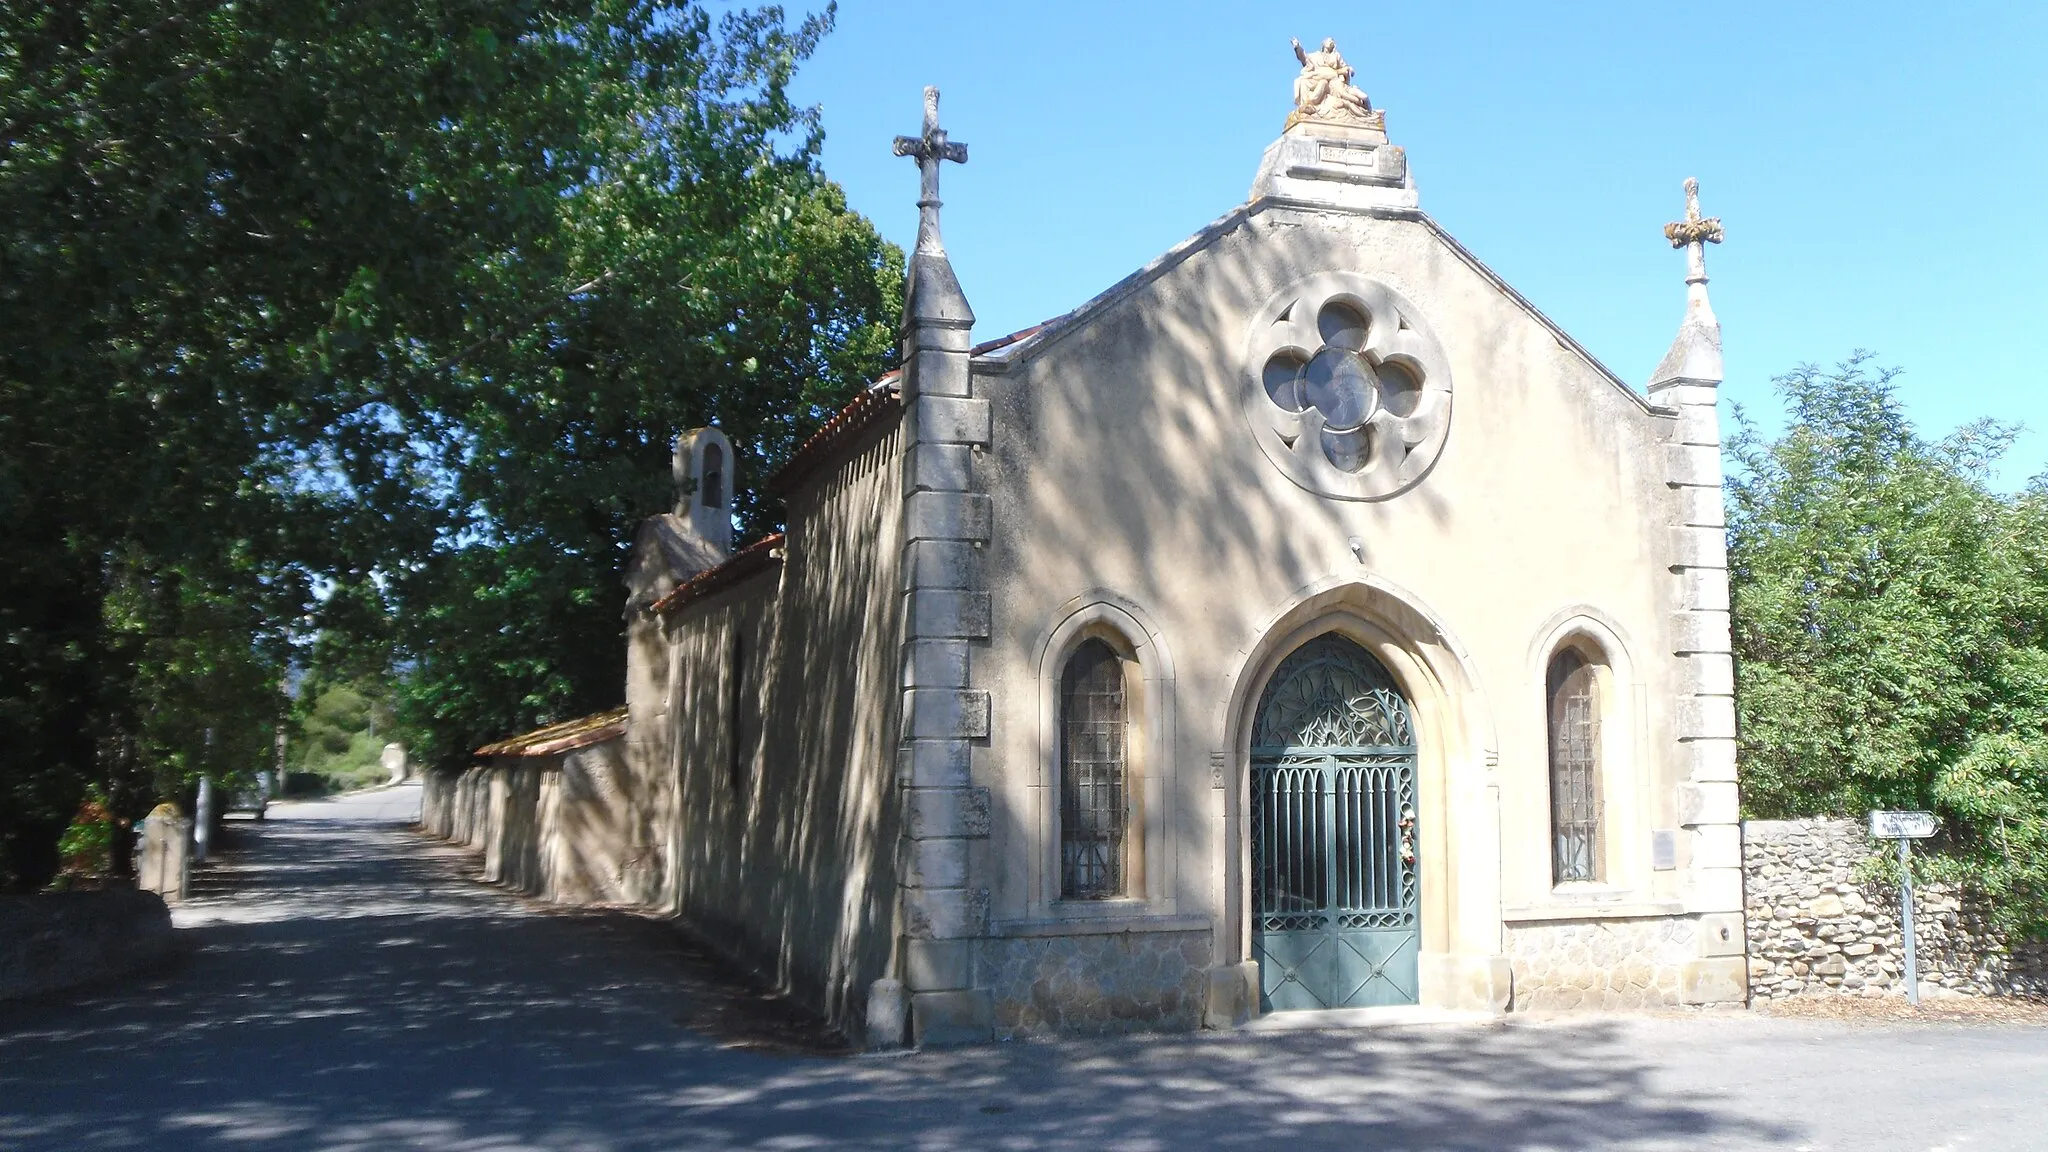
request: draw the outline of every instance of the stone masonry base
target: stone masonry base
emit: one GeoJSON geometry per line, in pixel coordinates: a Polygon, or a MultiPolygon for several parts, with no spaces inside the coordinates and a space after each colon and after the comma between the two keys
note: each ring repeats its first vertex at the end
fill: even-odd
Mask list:
{"type": "Polygon", "coordinates": [[[1201,1026],[1207,995],[1210,934],[1205,930],[981,939],[977,966],[978,982],[992,997],[996,1040],[1048,1034],[1098,1034],[1158,1030],[1191,1030],[1201,1026]]]}
{"type": "Polygon", "coordinates": [[[1513,1010],[1633,1009],[1677,1006],[1683,1003],[1688,966],[1699,957],[1697,921],[1687,918],[1594,921],[1573,921],[1511,925],[1507,932],[1507,951],[1513,967],[1513,1010]]]}

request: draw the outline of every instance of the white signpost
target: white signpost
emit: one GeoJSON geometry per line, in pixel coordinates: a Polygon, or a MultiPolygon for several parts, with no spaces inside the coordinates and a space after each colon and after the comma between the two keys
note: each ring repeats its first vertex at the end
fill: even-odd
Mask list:
{"type": "Polygon", "coordinates": [[[1896,839],[1900,873],[1902,934],[1904,946],[1904,973],[1909,1001],[1916,1007],[1920,1002],[1918,985],[1913,910],[1913,892],[1910,865],[1910,845],[1912,840],[1931,837],[1936,829],[1936,819],[1930,811],[1872,811],[1869,815],[1870,834],[1874,839],[1896,839]]]}

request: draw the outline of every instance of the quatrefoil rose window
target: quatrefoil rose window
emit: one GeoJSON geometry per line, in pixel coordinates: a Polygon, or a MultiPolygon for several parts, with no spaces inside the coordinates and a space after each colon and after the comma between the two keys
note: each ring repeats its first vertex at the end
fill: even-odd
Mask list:
{"type": "Polygon", "coordinates": [[[1387,285],[1360,274],[1328,273],[1307,279],[1275,297],[1254,320],[1249,342],[1244,407],[1255,437],[1268,458],[1301,487],[1340,499],[1373,500],[1399,494],[1420,480],[1437,460],[1448,434],[1451,404],[1450,370],[1442,348],[1412,305],[1387,285]]]}

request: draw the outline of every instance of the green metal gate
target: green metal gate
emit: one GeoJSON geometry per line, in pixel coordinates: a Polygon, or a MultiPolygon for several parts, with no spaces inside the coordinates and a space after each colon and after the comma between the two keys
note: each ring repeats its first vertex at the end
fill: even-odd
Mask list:
{"type": "Polygon", "coordinates": [[[1411,710],[1385,668],[1358,644],[1333,633],[1310,640],[1281,663],[1261,697],[1251,745],[1250,786],[1252,851],[1253,957],[1260,963],[1263,1011],[1415,1004],[1420,933],[1416,851],[1416,749],[1411,710]]]}

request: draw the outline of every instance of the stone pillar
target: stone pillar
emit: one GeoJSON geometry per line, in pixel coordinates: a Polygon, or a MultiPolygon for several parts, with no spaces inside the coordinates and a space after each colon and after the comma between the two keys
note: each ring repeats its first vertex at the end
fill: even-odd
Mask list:
{"type": "Polygon", "coordinates": [[[395,785],[403,782],[411,776],[406,750],[402,744],[393,742],[384,746],[380,756],[380,763],[388,778],[388,784],[395,785]]]}
{"type": "Polygon", "coordinates": [[[975,490],[973,454],[989,442],[990,416],[987,400],[975,398],[968,364],[971,316],[953,288],[959,308],[932,307],[931,278],[913,287],[912,324],[905,338],[903,466],[904,481],[902,770],[904,829],[899,862],[904,904],[904,955],[912,1031],[918,1044],[987,1040],[992,1025],[988,995],[973,988],[974,939],[985,932],[988,892],[971,881],[968,841],[989,834],[988,792],[971,784],[972,743],[990,735],[990,694],[972,686],[972,648],[990,634],[990,601],[980,578],[980,554],[990,537],[990,499],[975,490]]]}
{"type": "Polygon", "coordinates": [[[1671,649],[1680,669],[1681,694],[1676,702],[1675,724],[1680,764],[1679,821],[1690,833],[1689,902],[1721,911],[1741,908],[1741,866],[1736,787],[1735,722],[1724,511],[1715,382],[1689,381],[1651,389],[1653,401],[1677,409],[1668,481],[1674,502],[1669,566],[1676,590],[1671,649]]]}
{"type": "Polygon", "coordinates": [[[991,707],[988,691],[973,687],[972,651],[990,635],[990,600],[981,577],[981,553],[990,540],[990,497],[977,490],[974,456],[990,442],[991,416],[988,401],[977,396],[970,366],[973,316],[938,236],[937,170],[940,159],[965,160],[964,146],[948,144],[936,123],[936,91],[927,90],[925,136],[898,141],[898,152],[918,158],[925,175],[918,243],[911,257],[902,346],[903,604],[901,743],[898,775],[904,814],[898,861],[902,907],[902,984],[907,993],[911,1036],[920,1045],[986,1041],[992,1037],[992,1006],[988,991],[974,987],[975,941],[986,933],[988,890],[972,875],[971,843],[989,832],[989,792],[972,784],[972,748],[990,735],[991,707]]]}
{"type": "Polygon", "coordinates": [[[197,789],[196,816],[192,831],[193,859],[203,864],[208,859],[214,826],[217,819],[216,803],[214,783],[210,775],[201,775],[197,789]]]}
{"type": "Polygon", "coordinates": [[[1668,565],[1674,587],[1671,649],[1680,671],[1673,727],[1678,750],[1677,818],[1686,833],[1689,852],[1682,894],[1689,911],[1699,914],[1700,957],[1686,967],[1682,997],[1693,1004],[1747,999],[1742,861],[1736,769],[1735,716],[1718,387],[1723,377],[1720,329],[1708,299],[1703,244],[1721,240],[1719,221],[1699,217],[1696,181],[1687,181],[1688,217],[1665,230],[1674,245],[1688,250],[1687,311],[1676,339],[1647,388],[1650,400],[1677,413],[1666,449],[1671,512],[1668,565]]]}
{"type": "Polygon", "coordinates": [[[164,803],[157,806],[142,823],[141,842],[137,856],[138,888],[159,894],[167,904],[183,900],[188,892],[192,846],[192,824],[174,804],[164,803]]]}

